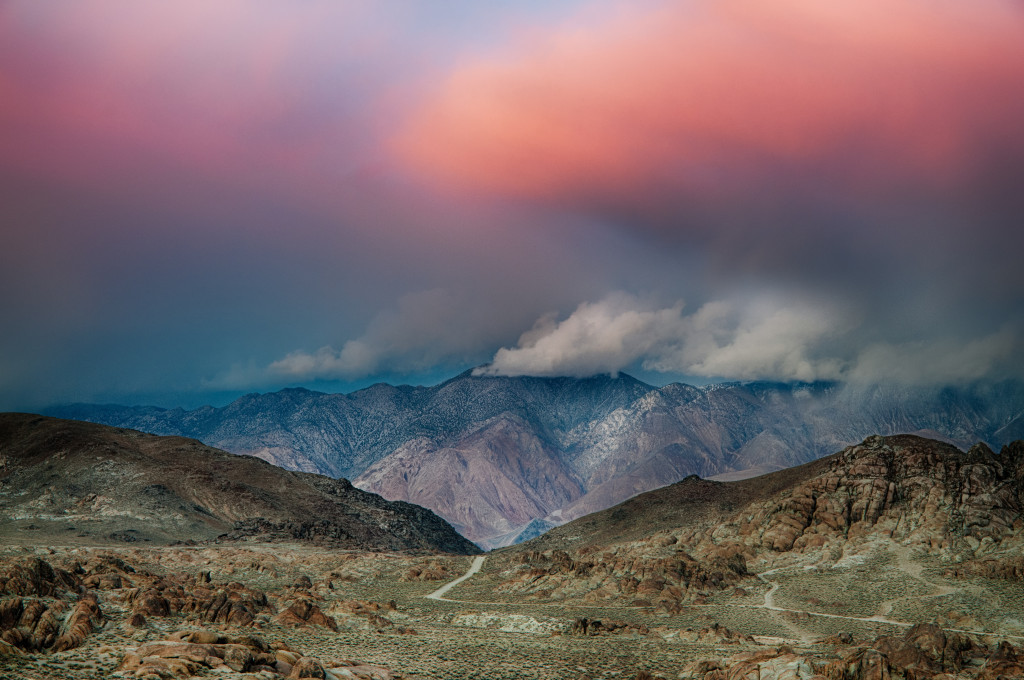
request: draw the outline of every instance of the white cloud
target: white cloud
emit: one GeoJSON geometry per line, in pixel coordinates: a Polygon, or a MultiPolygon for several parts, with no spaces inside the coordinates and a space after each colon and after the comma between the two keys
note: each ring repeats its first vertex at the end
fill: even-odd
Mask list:
{"type": "MultiPolygon", "coordinates": [[[[708,302],[687,315],[682,300],[665,306],[619,291],[594,302],[584,302],[563,320],[554,313],[542,314],[514,346],[498,349],[490,363],[475,370],[476,375],[585,377],[605,373],[613,374],[639,366],[650,371],[715,380],[841,381],[853,384],[897,383],[908,385],[939,385],[1020,374],[1020,357],[1024,355],[1021,332],[1013,326],[979,338],[954,339],[950,337],[918,342],[862,341],[866,331],[848,309],[833,302],[765,295],[708,302]]],[[[480,362],[509,330],[509,323],[487,327],[476,318],[464,295],[440,289],[405,295],[395,309],[380,313],[360,337],[347,341],[338,349],[328,346],[312,351],[295,351],[267,366],[237,367],[205,385],[226,389],[319,379],[356,380],[374,375],[401,374],[480,362]]]]}
{"type": "Polygon", "coordinates": [[[782,306],[767,300],[751,304],[716,302],[705,305],[690,318],[683,342],[679,343],[677,351],[651,357],[644,361],[645,368],[666,372],[681,372],[689,375],[738,379],[774,379],[808,381],[839,378],[842,361],[821,356],[818,351],[822,342],[846,330],[847,322],[830,309],[798,304],[782,306]]]}
{"type": "Polygon", "coordinates": [[[552,315],[543,316],[531,330],[522,336],[517,347],[498,350],[491,364],[476,371],[484,375],[556,375],[585,376],[600,373],[616,373],[639,361],[646,369],[687,375],[739,379],[817,380],[839,378],[842,365],[838,360],[817,355],[818,345],[846,327],[841,316],[826,307],[800,303],[785,304],[765,298],[753,302],[719,301],[706,304],[690,315],[684,315],[682,301],[661,309],[628,294],[616,293],[598,302],[581,304],[569,317],[558,323],[552,315]]]}

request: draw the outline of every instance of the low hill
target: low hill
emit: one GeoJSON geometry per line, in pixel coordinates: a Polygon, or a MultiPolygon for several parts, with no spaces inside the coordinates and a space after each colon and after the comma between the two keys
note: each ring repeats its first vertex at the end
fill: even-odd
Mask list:
{"type": "Polygon", "coordinates": [[[162,543],[217,540],[301,540],[342,548],[389,551],[435,551],[462,554],[474,554],[480,550],[431,511],[405,502],[388,502],[379,496],[356,489],[347,480],[284,470],[255,457],[234,455],[183,437],[162,437],[95,424],[22,414],[0,414],[0,538],[11,543],[23,541],[61,543],[145,542],[162,543]]]}
{"type": "Polygon", "coordinates": [[[926,582],[918,567],[909,567],[911,554],[936,568],[966,577],[975,575],[1019,581],[1023,577],[1020,556],[1024,551],[1024,441],[1014,441],[997,454],[981,443],[964,452],[946,443],[910,435],[871,437],[834,455],[797,467],[738,482],[718,482],[691,477],[556,528],[535,539],[498,551],[492,559],[502,571],[500,592],[522,599],[599,601],[640,598],[645,603],[672,610],[742,583],[751,588],[751,573],[765,574],[785,568],[799,574],[828,573],[830,578],[848,568],[870,563],[887,564],[897,575],[886,576],[920,584],[926,582]]]}

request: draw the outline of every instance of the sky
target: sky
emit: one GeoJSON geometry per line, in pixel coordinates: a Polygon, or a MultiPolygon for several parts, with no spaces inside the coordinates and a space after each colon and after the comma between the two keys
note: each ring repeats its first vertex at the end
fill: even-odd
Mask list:
{"type": "Polygon", "coordinates": [[[0,15],[0,410],[29,410],[75,401],[194,406],[297,385],[343,392],[376,382],[431,384],[472,367],[481,375],[583,376],[624,371],[655,383],[765,380],[938,385],[1024,377],[1024,5],[1014,0],[685,0],[503,2],[380,0],[152,0],[4,1],[0,15]]]}

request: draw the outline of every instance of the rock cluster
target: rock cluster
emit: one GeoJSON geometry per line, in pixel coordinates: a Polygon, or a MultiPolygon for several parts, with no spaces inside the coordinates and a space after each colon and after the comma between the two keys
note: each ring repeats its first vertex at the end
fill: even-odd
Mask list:
{"type": "Polygon", "coordinates": [[[33,651],[51,648],[56,640],[64,612],[64,604],[58,601],[50,604],[37,599],[19,597],[0,600],[0,639],[12,646],[27,651],[33,651]]]}
{"type": "Polygon", "coordinates": [[[448,580],[452,578],[451,573],[445,565],[438,564],[435,560],[428,565],[416,565],[407,570],[402,576],[402,581],[437,581],[448,580]]]}
{"type": "Polygon", "coordinates": [[[326,680],[354,679],[359,680],[402,680],[402,676],[394,674],[388,669],[345,660],[324,660],[306,655],[282,643],[269,644],[257,636],[230,636],[206,629],[173,633],[163,640],[148,642],[136,648],[130,648],[121,661],[116,674],[122,677],[154,679],[187,678],[206,672],[221,673],[235,672],[252,674],[265,680],[316,678],[326,680]]]}
{"type": "Polygon", "coordinates": [[[290,626],[299,627],[310,625],[318,625],[334,631],[338,630],[337,623],[334,618],[326,614],[311,599],[301,598],[295,601],[288,607],[279,613],[276,618],[279,623],[290,626]]]}
{"type": "Polygon", "coordinates": [[[92,631],[103,624],[104,618],[96,596],[90,592],[81,596],[65,618],[66,604],[60,601],[46,602],[40,599],[19,597],[0,600],[0,638],[9,646],[26,651],[64,651],[79,646],[92,631]]]}
{"type": "Polygon", "coordinates": [[[17,561],[8,565],[0,574],[0,595],[32,596],[43,597],[57,597],[65,591],[78,592],[82,586],[82,580],[74,573],[54,567],[49,563],[39,558],[30,558],[17,561]]]}
{"type": "Polygon", "coordinates": [[[681,680],[726,680],[756,678],[771,678],[795,680],[1005,680],[1024,677],[1024,655],[1004,640],[992,648],[955,633],[946,633],[935,624],[918,624],[901,636],[882,636],[869,645],[849,646],[836,657],[813,657],[797,654],[789,647],[775,648],[746,652],[723,659],[702,660],[691,664],[678,676],[681,680]]]}
{"type": "Polygon", "coordinates": [[[199,582],[195,577],[178,576],[161,579],[149,587],[128,589],[124,594],[125,601],[132,606],[134,612],[146,616],[168,616],[172,614],[182,614],[191,616],[202,622],[246,626],[253,622],[257,614],[273,610],[265,592],[233,582],[218,587],[199,582]]]}
{"type": "Polygon", "coordinates": [[[118,669],[124,674],[136,677],[187,677],[197,674],[201,668],[231,670],[239,672],[257,672],[261,671],[278,672],[277,658],[270,646],[260,639],[252,636],[232,637],[211,631],[200,630],[173,634],[164,640],[146,643],[126,653],[118,669]]]}
{"type": "Polygon", "coordinates": [[[613,620],[595,620],[584,617],[576,619],[571,625],[568,632],[572,635],[583,636],[594,636],[606,634],[627,634],[646,635],[650,632],[646,625],[613,620]]]}
{"type": "Polygon", "coordinates": [[[715,533],[719,543],[726,538],[731,527],[736,542],[777,551],[801,550],[820,546],[834,539],[853,539],[883,528],[896,539],[937,549],[961,546],[974,550],[984,544],[995,544],[1023,528],[1021,468],[1024,463],[1024,446],[1010,445],[997,456],[983,444],[974,445],[966,455],[951,446],[911,436],[875,437],[836,455],[826,472],[798,485],[774,501],[761,505],[744,521],[734,521],[715,533]]]}

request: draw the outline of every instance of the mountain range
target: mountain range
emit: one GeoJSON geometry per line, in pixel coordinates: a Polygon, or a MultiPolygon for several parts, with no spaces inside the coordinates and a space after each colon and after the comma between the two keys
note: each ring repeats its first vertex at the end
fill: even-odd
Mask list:
{"type": "Polygon", "coordinates": [[[470,371],[431,387],[378,384],[349,394],[328,394],[301,389],[246,395],[223,407],[202,407],[194,410],[79,404],[50,409],[48,415],[132,428],[162,435],[183,435],[231,452],[259,457],[285,468],[351,479],[357,487],[430,508],[479,545],[490,548],[525,540],[550,528],[691,475],[734,480],[811,461],[875,434],[915,433],[966,447],[980,440],[997,447],[1019,437],[1024,426],[1024,384],[1015,382],[935,389],[884,387],[856,388],[834,384],[731,383],[698,387],[676,383],[657,388],[624,374],[583,379],[475,376],[470,371]]]}

